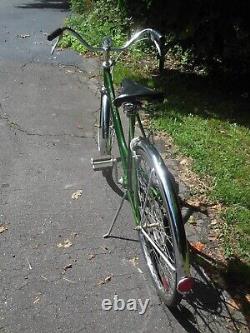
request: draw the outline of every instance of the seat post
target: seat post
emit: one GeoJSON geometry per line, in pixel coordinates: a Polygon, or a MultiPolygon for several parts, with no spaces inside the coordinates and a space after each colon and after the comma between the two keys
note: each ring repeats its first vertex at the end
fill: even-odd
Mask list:
{"type": "Polygon", "coordinates": [[[141,104],[137,102],[133,103],[129,102],[128,103],[124,103],[123,106],[123,111],[127,117],[129,117],[133,115],[133,117],[136,113],[137,115],[138,109],[141,105],[141,104]]]}

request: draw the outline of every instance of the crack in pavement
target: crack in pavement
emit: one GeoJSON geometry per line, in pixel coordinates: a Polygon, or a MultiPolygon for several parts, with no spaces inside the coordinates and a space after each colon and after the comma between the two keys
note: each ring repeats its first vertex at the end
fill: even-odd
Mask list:
{"type": "MultiPolygon", "coordinates": [[[[11,120],[10,121],[10,116],[5,113],[3,114],[0,113],[0,120],[5,120],[9,128],[12,129],[16,130],[25,134],[29,136],[49,137],[63,137],[67,136],[75,138],[94,139],[95,139],[95,136],[93,135],[80,135],[68,133],[60,133],[56,134],[46,133],[38,133],[30,131],[27,129],[22,128],[20,125],[15,122],[11,120]]],[[[0,109],[3,109],[1,102],[0,104],[0,109]]]]}

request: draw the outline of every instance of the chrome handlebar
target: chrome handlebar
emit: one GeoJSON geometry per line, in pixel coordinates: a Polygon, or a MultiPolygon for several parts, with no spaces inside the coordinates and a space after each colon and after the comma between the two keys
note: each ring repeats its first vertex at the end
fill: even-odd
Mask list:
{"type": "Polygon", "coordinates": [[[125,50],[129,48],[132,44],[141,40],[146,38],[144,37],[145,35],[147,40],[148,39],[149,39],[155,43],[157,50],[160,56],[162,55],[162,49],[164,42],[164,36],[159,33],[158,31],[149,28],[141,30],[133,35],[130,40],[129,40],[121,47],[111,47],[110,39],[109,38],[105,38],[101,47],[94,47],[92,46],[84,40],[80,34],[71,28],[69,27],[64,27],[62,28],[56,29],[56,30],[49,35],[48,35],[47,39],[50,41],[59,36],[62,35],[65,30],[69,31],[69,32],[77,38],[81,44],[85,46],[88,50],[95,52],[102,51],[108,51],[106,50],[120,52],[125,50]]]}
{"type": "Polygon", "coordinates": [[[83,39],[81,35],[73,29],[69,27],[65,27],[54,30],[47,38],[50,42],[57,37],[60,37],[65,30],[69,31],[72,35],[78,39],[80,43],[86,47],[89,50],[93,52],[106,52],[108,53],[113,51],[116,52],[121,52],[126,50],[133,44],[140,41],[145,39],[150,40],[154,43],[157,50],[160,61],[160,70],[163,69],[164,59],[164,44],[165,40],[163,35],[156,30],[149,28],[147,28],[135,33],[122,47],[112,47],[112,41],[109,37],[105,37],[101,47],[96,47],[92,46],[83,39]]]}

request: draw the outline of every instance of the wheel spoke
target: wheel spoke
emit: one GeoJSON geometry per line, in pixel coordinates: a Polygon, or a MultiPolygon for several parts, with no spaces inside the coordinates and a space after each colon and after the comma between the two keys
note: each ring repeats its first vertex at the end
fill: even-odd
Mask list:
{"type": "Polygon", "coordinates": [[[176,270],[175,268],[165,255],[162,251],[158,246],[151,238],[143,228],[141,228],[141,230],[143,234],[155,249],[159,255],[163,258],[165,262],[171,269],[171,270],[175,272],[176,270]]]}
{"type": "Polygon", "coordinates": [[[171,306],[179,297],[176,290],[177,278],[177,274],[175,254],[175,240],[174,242],[171,226],[171,222],[169,219],[166,204],[166,199],[161,189],[161,185],[156,171],[143,155],[139,155],[137,168],[138,190],[138,196],[140,204],[140,210],[141,218],[140,227],[141,239],[143,243],[143,247],[149,269],[158,289],[162,291],[171,306]]]}
{"type": "Polygon", "coordinates": [[[146,189],[146,195],[144,201],[142,210],[141,215],[141,226],[143,223],[145,210],[148,198],[149,190],[151,185],[152,177],[154,170],[155,169],[152,169],[150,174],[149,181],[148,185],[146,189]]]}

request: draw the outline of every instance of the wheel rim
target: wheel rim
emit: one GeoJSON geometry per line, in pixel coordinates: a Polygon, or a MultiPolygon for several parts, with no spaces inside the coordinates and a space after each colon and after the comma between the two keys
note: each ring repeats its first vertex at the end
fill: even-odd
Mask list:
{"type": "Polygon", "coordinates": [[[142,229],[141,236],[143,239],[143,248],[147,263],[152,276],[157,287],[160,291],[164,292],[167,297],[170,298],[176,293],[176,270],[171,269],[175,266],[175,257],[174,244],[171,231],[167,217],[167,212],[162,198],[159,181],[154,170],[144,159],[139,157],[137,166],[138,192],[142,222],[142,229]],[[163,253],[170,264],[166,264],[167,261],[163,259],[163,257],[149,241],[145,234],[146,233],[154,243],[163,253]]]}

